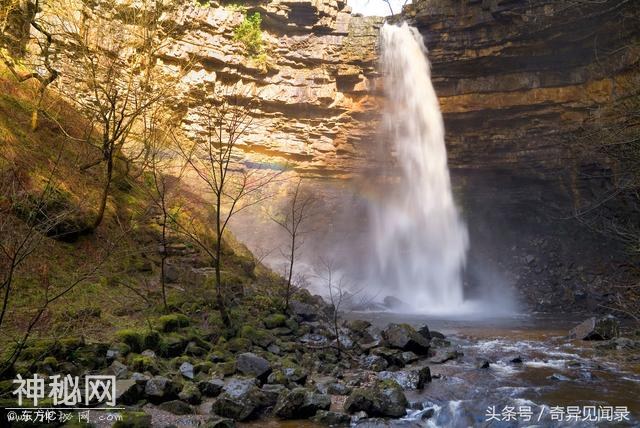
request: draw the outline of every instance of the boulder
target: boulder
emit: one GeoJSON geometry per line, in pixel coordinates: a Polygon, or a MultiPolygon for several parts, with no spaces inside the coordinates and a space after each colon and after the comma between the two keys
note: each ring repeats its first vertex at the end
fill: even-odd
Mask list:
{"type": "Polygon", "coordinates": [[[477,357],[476,360],[476,367],[482,369],[487,369],[489,368],[491,363],[490,361],[486,359],[481,357],[477,357]]]}
{"type": "Polygon", "coordinates": [[[400,385],[395,380],[386,380],[378,381],[374,386],[367,388],[355,388],[344,404],[344,409],[350,413],[354,413],[362,411],[372,418],[376,416],[397,418],[405,416],[408,403],[400,385]]]}
{"type": "Polygon", "coordinates": [[[144,386],[140,385],[133,379],[128,379],[124,380],[116,380],[116,395],[115,397],[118,404],[130,405],[135,403],[142,398],[144,390],[144,386]]]}
{"type": "Polygon", "coordinates": [[[159,402],[168,401],[176,398],[179,391],[178,387],[174,382],[167,378],[162,376],[155,376],[148,380],[145,386],[145,394],[151,402],[159,402]]]}
{"type": "Polygon", "coordinates": [[[406,324],[390,324],[387,328],[382,331],[382,335],[388,347],[405,351],[411,351],[419,355],[426,355],[429,351],[429,340],[420,334],[412,327],[406,324]]]}
{"type": "Polygon", "coordinates": [[[161,404],[159,406],[160,409],[171,413],[177,415],[183,415],[192,414],[193,412],[192,408],[186,403],[182,401],[178,400],[171,400],[173,401],[168,401],[161,404]]]}
{"type": "Polygon", "coordinates": [[[188,383],[183,387],[182,391],[178,394],[178,398],[183,401],[193,405],[199,405],[202,401],[202,395],[199,389],[196,385],[192,383],[188,383]]]}
{"type": "Polygon", "coordinates": [[[320,311],[312,305],[295,300],[290,302],[290,310],[303,321],[314,321],[318,319],[320,315],[320,311]]]}
{"type": "Polygon", "coordinates": [[[266,406],[266,398],[264,394],[255,384],[255,379],[232,379],[223,387],[223,392],[213,404],[212,409],[217,415],[239,421],[243,421],[257,418],[260,411],[266,406]]]}
{"type": "Polygon", "coordinates": [[[280,418],[285,419],[305,419],[314,416],[318,410],[328,410],[331,404],[331,399],[328,395],[312,392],[304,388],[299,387],[289,391],[282,391],[274,408],[274,414],[280,418]]]}
{"type": "Polygon", "coordinates": [[[395,366],[401,368],[405,366],[404,361],[401,355],[402,351],[396,349],[392,349],[384,347],[379,347],[371,349],[370,354],[384,358],[387,362],[389,366],[395,366]]]}
{"type": "Polygon", "coordinates": [[[225,418],[218,416],[212,416],[201,425],[198,425],[202,428],[235,428],[235,422],[233,419],[225,418]]]}
{"type": "Polygon", "coordinates": [[[333,427],[342,426],[346,427],[350,425],[351,418],[348,414],[336,412],[325,410],[318,410],[315,415],[311,420],[316,423],[333,427]]]}
{"type": "Polygon", "coordinates": [[[388,363],[386,359],[381,356],[377,355],[369,355],[361,359],[361,366],[365,369],[378,372],[384,370],[388,367],[388,363]]]}
{"type": "Polygon", "coordinates": [[[119,361],[115,360],[110,366],[108,369],[109,374],[111,374],[115,376],[117,380],[126,379],[128,376],[128,367],[119,361]]]}
{"type": "Polygon", "coordinates": [[[191,363],[187,362],[184,362],[180,365],[179,370],[182,375],[183,376],[188,379],[193,379],[194,377],[194,367],[191,363]]]}
{"type": "Polygon", "coordinates": [[[266,398],[266,407],[270,407],[274,406],[277,402],[278,398],[281,393],[287,389],[284,385],[278,384],[266,384],[262,386],[261,390],[264,394],[266,398]]]}
{"type": "Polygon", "coordinates": [[[421,327],[416,331],[421,335],[426,339],[429,340],[432,338],[432,335],[430,331],[428,326],[425,323],[425,325],[421,327]]]}
{"type": "Polygon", "coordinates": [[[255,354],[247,352],[248,353],[243,353],[237,356],[236,365],[237,370],[244,375],[249,376],[253,376],[263,381],[267,379],[272,370],[271,365],[267,360],[255,354]]]}
{"type": "Polygon", "coordinates": [[[216,378],[212,378],[198,382],[197,386],[202,395],[209,397],[216,397],[222,392],[224,385],[224,381],[216,378]]]}
{"type": "Polygon", "coordinates": [[[429,359],[430,362],[434,364],[443,364],[449,361],[454,360],[464,355],[461,351],[457,350],[445,349],[437,349],[434,356],[429,359]]]}
{"type": "Polygon", "coordinates": [[[601,318],[591,317],[572,329],[569,333],[568,337],[571,339],[590,340],[609,340],[619,336],[620,327],[618,321],[612,316],[609,316],[601,318]]]}
{"type": "Polygon", "coordinates": [[[422,369],[394,371],[383,371],[378,374],[378,379],[383,380],[391,379],[398,383],[405,390],[411,389],[416,390],[420,390],[424,388],[425,384],[431,382],[432,379],[429,367],[424,366],[422,369]]]}

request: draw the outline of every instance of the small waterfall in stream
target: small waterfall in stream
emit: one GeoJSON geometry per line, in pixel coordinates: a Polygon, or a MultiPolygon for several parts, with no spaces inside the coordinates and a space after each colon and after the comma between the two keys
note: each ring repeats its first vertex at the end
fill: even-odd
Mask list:
{"type": "Polygon", "coordinates": [[[385,24],[381,31],[382,68],[386,99],[383,121],[385,139],[383,155],[394,160],[381,187],[386,189],[376,203],[371,204],[370,213],[372,248],[374,252],[369,270],[370,278],[381,286],[380,296],[394,296],[410,305],[415,312],[436,313],[453,313],[459,310],[464,302],[461,275],[468,247],[468,234],[454,203],[447,161],[442,113],[431,80],[430,66],[422,37],[416,29],[404,23],[399,25],[385,24]]]}

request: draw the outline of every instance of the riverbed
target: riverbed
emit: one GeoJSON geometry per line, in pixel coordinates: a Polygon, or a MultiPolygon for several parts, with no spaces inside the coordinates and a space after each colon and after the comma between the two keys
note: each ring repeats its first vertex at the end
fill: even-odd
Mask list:
{"type": "MultiPolygon", "coordinates": [[[[376,427],[474,427],[478,426],[505,427],[543,426],[547,427],[640,426],[640,356],[617,351],[606,352],[596,348],[599,342],[572,340],[566,338],[569,329],[578,324],[584,317],[577,317],[539,314],[501,318],[442,318],[390,313],[353,313],[345,316],[351,319],[367,319],[380,328],[392,322],[405,322],[417,327],[427,324],[430,329],[441,332],[463,356],[441,364],[429,364],[434,379],[421,391],[406,391],[412,409],[404,420],[391,421],[359,422],[355,426],[376,427]],[[486,360],[489,364],[488,368],[480,368],[486,360]]],[[[261,421],[258,426],[271,427],[315,427],[312,423],[261,421]]]]}

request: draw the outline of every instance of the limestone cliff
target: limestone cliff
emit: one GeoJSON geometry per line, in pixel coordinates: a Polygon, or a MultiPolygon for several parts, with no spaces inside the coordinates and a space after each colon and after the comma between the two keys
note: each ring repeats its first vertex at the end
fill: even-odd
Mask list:
{"type": "Polygon", "coordinates": [[[605,184],[584,168],[604,159],[583,159],[574,143],[578,129],[589,127],[593,112],[626,90],[624,82],[630,74],[639,72],[640,8],[636,2],[621,0],[594,2],[536,1],[472,1],[418,0],[404,10],[405,18],[414,24],[424,36],[432,66],[433,78],[445,118],[450,167],[472,235],[471,273],[481,277],[485,266],[500,265],[512,274],[510,280],[524,290],[528,301],[543,308],[595,304],[606,294],[606,286],[599,285],[602,273],[612,274],[612,261],[616,259],[615,247],[592,231],[582,228],[571,218],[575,207],[605,184]]]}
{"type": "MultiPolygon", "coordinates": [[[[233,30],[242,20],[242,13],[230,7],[212,5],[208,8],[186,3],[176,20],[180,25],[179,36],[164,53],[164,60],[170,63],[189,64],[190,69],[183,79],[184,95],[193,100],[192,107],[216,84],[229,85],[241,81],[243,85],[253,87],[260,100],[256,131],[246,136],[243,148],[250,161],[262,163],[286,163],[305,175],[340,177],[353,173],[358,143],[366,134],[370,125],[364,115],[371,109],[371,80],[375,71],[377,35],[381,19],[352,16],[345,1],[327,0],[273,0],[249,6],[248,13],[259,12],[263,20],[262,28],[267,54],[267,65],[259,64],[244,55],[242,48],[233,39],[233,30]]],[[[188,133],[192,118],[189,111],[185,116],[185,127],[188,133]]]]}

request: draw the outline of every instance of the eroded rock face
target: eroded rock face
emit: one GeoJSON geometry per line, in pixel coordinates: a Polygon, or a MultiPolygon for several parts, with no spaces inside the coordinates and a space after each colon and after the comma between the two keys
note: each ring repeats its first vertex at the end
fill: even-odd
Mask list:
{"type": "Polygon", "coordinates": [[[640,52],[635,41],[640,33],[640,9],[629,2],[614,0],[586,4],[565,2],[417,0],[405,9],[405,17],[417,27],[424,38],[432,65],[432,77],[444,116],[448,152],[453,184],[470,230],[471,249],[467,272],[469,283],[501,281],[517,285],[524,301],[541,309],[574,310],[594,308],[605,298],[607,286],[599,283],[609,275],[588,266],[604,266],[621,257],[617,247],[582,227],[572,218],[576,207],[582,207],[610,186],[605,180],[593,179],[609,167],[603,159],[586,158],[576,141],[581,128],[589,128],[593,121],[592,112],[623,93],[629,73],[636,73],[640,52]]]}

